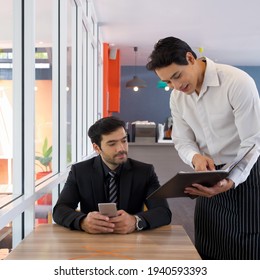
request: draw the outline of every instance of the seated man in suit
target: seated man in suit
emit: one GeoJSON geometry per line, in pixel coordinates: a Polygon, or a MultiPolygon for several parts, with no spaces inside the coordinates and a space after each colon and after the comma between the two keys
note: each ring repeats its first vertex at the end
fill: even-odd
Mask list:
{"type": "Polygon", "coordinates": [[[124,122],[114,117],[106,117],[99,120],[89,128],[88,135],[98,156],[82,162],[73,165],[61,194],[53,210],[53,218],[56,223],[72,229],[82,230],[88,233],[118,233],[125,234],[133,232],[137,230],[150,229],[168,224],[171,222],[172,215],[167,202],[165,199],[148,200],[145,198],[160,186],[157,176],[152,165],[144,163],[128,158],[128,148],[127,135],[124,122]],[[98,203],[103,203],[113,201],[117,202],[117,216],[110,218],[98,212],[98,203]],[[116,173],[116,191],[111,199],[109,192],[109,182],[110,178],[109,174],[112,170],[116,173]],[[80,211],[76,210],[80,202],[80,211]],[[147,207],[147,211],[143,211],[144,205],[147,207]]]}

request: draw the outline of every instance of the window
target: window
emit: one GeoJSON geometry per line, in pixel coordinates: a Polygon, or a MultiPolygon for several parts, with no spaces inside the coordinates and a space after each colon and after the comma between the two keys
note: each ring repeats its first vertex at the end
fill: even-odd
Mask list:
{"type": "Polygon", "coordinates": [[[53,55],[52,50],[53,26],[52,13],[52,0],[41,0],[35,2],[35,9],[36,13],[35,22],[35,179],[38,180],[52,173],[52,158],[53,132],[54,118],[53,113],[58,111],[56,105],[53,104],[53,83],[52,59],[53,55]],[[45,25],[47,21],[49,25],[45,25]],[[56,108],[52,107],[56,106],[56,108]]]}
{"type": "Polygon", "coordinates": [[[7,196],[13,193],[13,178],[12,180],[13,172],[12,168],[13,160],[13,49],[12,51],[13,43],[13,5],[12,1],[9,1],[7,6],[5,0],[0,0],[0,26],[3,26],[0,29],[0,96],[0,129],[1,133],[0,142],[0,205],[5,203],[7,196]]]}
{"type": "Polygon", "coordinates": [[[51,223],[52,204],[56,202],[60,190],[63,186],[68,174],[70,166],[73,162],[82,160],[92,152],[91,145],[87,137],[87,129],[97,118],[97,80],[100,76],[96,73],[97,69],[96,23],[93,16],[93,10],[88,8],[93,5],[87,1],[57,1],[49,0],[27,1],[10,1],[0,0],[0,25],[5,27],[0,29],[0,167],[0,250],[15,248],[34,228],[39,223],[51,223]],[[3,244],[8,239],[10,243],[6,248],[3,244]],[[13,204],[8,203],[14,199],[13,204]],[[85,14],[88,9],[89,15],[85,14]]]}

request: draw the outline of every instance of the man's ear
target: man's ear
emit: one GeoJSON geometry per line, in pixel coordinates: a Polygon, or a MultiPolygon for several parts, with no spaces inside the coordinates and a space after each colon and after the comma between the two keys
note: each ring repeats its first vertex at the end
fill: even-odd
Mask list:
{"type": "Polygon", "coordinates": [[[93,145],[93,148],[95,151],[96,152],[99,154],[101,153],[101,150],[99,146],[95,143],[91,144],[93,145]]]}
{"type": "Polygon", "coordinates": [[[194,64],[195,59],[191,52],[187,52],[186,55],[186,59],[188,63],[194,64]]]}

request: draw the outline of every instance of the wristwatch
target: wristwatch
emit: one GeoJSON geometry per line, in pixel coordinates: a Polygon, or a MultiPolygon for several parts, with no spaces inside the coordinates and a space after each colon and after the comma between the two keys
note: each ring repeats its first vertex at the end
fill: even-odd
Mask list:
{"type": "Polygon", "coordinates": [[[135,215],[134,216],[136,220],[136,229],[137,231],[141,231],[144,227],[143,221],[142,220],[139,216],[135,215]]]}

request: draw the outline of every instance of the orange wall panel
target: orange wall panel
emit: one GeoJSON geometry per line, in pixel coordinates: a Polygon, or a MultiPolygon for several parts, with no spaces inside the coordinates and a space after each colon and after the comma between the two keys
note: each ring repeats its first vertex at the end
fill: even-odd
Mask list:
{"type": "Polygon", "coordinates": [[[121,77],[120,68],[120,52],[118,49],[116,52],[116,58],[111,60],[109,55],[110,51],[109,44],[105,43],[103,45],[103,115],[104,117],[112,115],[113,112],[120,112],[120,81],[121,77]]]}
{"type": "Polygon", "coordinates": [[[109,88],[108,82],[109,64],[109,44],[105,43],[103,45],[103,117],[105,117],[109,115],[108,108],[109,88]]]}
{"type": "Polygon", "coordinates": [[[119,50],[117,50],[116,57],[115,59],[109,59],[109,107],[109,112],[120,112],[120,54],[119,50]]]}

